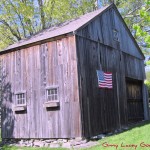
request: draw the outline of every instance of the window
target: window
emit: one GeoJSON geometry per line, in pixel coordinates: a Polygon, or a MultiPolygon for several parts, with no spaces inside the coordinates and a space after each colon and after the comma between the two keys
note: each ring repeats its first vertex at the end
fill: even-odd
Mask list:
{"type": "Polygon", "coordinates": [[[26,103],[25,93],[20,93],[16,94],[16,105],[25,105],[26,103]]]}
{"type": "Polygon", "coordinates": [[[26,99],[26,92],[17,92],[19,93],[15,93],[15,105],[13,109],[16,113],[24,112],[28,112],[25,110],[27,110],[26,99]]]}
{"type": "Polygon", "coordinates": [[[46,90],[46,102],[44,104],[47,109],[50,108],[54,107],[53,108],[55,107],[56,109],[59,108],[60,104],[58,97],[58,87],[48,87],[46,90]]]}
{"type": "Polygon", "coordinates": [[[114,40],[119,42],[119,32],[115,29],[113,29],[113,38],[114,40]]]}
{"type": "Polygon", "coordinates": [[[55,87],[48,87],[46,90],[46,103],[45,101],[44,105],[48,110],[48,108],[52,108],[52,107],[56,109],[58,109],[60,106],[60,104],[58,96],[58,87],[57,86],[55,87]]]}
{"type": "Polygon", "coordinates": [[[51,88],[47,89],[47,101],[58,101],[58,92],[57,88],[51,88]]]}

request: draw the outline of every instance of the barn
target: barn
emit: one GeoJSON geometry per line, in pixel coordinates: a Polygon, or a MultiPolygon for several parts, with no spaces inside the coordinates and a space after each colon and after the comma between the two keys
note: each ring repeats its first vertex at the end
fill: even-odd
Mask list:
{"type": "Polygon", "coordinates": [[[121,16],[115,5],[112,4],[95,11],[84,15],[80,17],[43,31],[33,36],[18,42],[10,46],[6,49],[0,52],[0,61],[1,69],[0,73],[1,80],[2,122],[2,139],[36,139],[59,138],[91,137],[103,133],[107,133],[144,120],[148,120],[148,109],[147,92],[144,83],[145,76],[144,63],[144,56],[121,16]],[[112,87],[100,87],[98,79],[98,70],[103,74],[110,73],[112,87]]]}

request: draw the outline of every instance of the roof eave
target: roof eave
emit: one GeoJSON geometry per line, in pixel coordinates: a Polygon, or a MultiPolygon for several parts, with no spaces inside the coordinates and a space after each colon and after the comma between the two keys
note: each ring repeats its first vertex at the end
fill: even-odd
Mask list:
{"type": "Polygon", "coordinates": [[[75,34],[73,31],[71,32],[57,36],[45,39],[31,43],[22,45],[17,47],[5,49],[2,51],[0,51],[0,55],[8,53],[13,51],[17,51],[18,50],[27,48],[33,46],[46,43],[47,42],[53,41],[61,39],[65,37],[74,36],[75,34]]]}

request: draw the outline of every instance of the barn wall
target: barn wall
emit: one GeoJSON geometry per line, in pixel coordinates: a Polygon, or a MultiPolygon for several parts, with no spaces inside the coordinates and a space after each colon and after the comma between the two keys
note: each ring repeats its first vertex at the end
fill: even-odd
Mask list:
{"type": "Polygon", "coordinates": [[[88,24],[79,30],[77,31],[77,35],[79,35],[99,42],[112,47],[116,49],[119,49],[124,52],[138,58],[143,59],[143,55],[139,52],[139,49],[135,43],[135,40],[132,39],[134,38],[130,36],[132,36],[128,29],[127,29],[120,16],[114,8],[111,8],[106,11],[98,16],[88,24]],[[114,37],[113,33],[113,29],[116,29],[118,32],[119,42],[116,41],[112,38],[114,37]]]}
{"type": "Polygon", "coordinates": [[[125,75],[127,77],[140,80],[144,80],[146,78],[145,73],[144,61],[141,60],[134,57],[123,52],[122,57],[124,63],[125,75]]]}
{"type": "Polygon", "coordinates": [[[121,51],[115,49],[107,46],[98,42],[84,38],[78,35],[76,39],[77,41],[77,49],[78,61],[79,81],[80,97],[81,101],[82,121],[82,134],[87,137],[97,135],[101,133],[110,132],[114,130],[127,125],[128,123],[127,101],[126,92],[126,77],[127,77],[139,80],[144,80],[145,76],[144,70],[143,61],[127,54],[121,53],[121,51]],[[112,72],[113,78],[113,89],[99,89],[98,84],[96,70],[98,70],[101,69],[106,72],[112,72]]]}
{"type": "Polygon", "coordinates": [[[82,109],[81,109],[83,113],[82,116],[83,135],[87,137],[97,135],[101,133],[110,132],[120,127],[120,123],[125,124],[127,117],[126,119],[125,110],[126,112],[125,106],[126,108],[125,101],[125,95],[124,88],[125,87],[120,84],[124,84],[124,80],[123,75],[120,74],[120,63],[117,62],[120,60],[120,55],[119,51],[117,51],[109,47],[102,45],[97,42],[86,39],[81,37],[77,37],[78,63],[79,72],[80,88],[80,96],[82,109]],[[113,89],[100,89],[98,88],[98,84],[96,70],[100,70],[99,69],[113,73],[113,89]],[[119,96],[122,97],[119,103],[118,104],[118,100],[119,96]],[[118,95],[117,90],[118,88],[120,95],[118,95]],[[119,116],[119,112],[121,112],[121,116],[119,116]]]}
{"type": "Polygon", "coordinates": [[[79,101],[78,92],[77,69],[76,54],[75,45],[75,41],[74,37],[68,37],[60,40],[54,41],[20,50],[5,54],[0,56],[0,59],[3,66],[3,91],[2,95],[3,99],[2,106],[2,137],[5,138],[63,138],[76,137],[81,136],[80,129],[80,116],[79,101]],[[44,106],[44,102],[46,102],[46,87],[56,85],[57,85],[59,93],[60,108],[46,109],[44,106]],[[15,113],[13,110],[15,102],[15,92],[25,91],[27,99],[27,113],[15,113]]]}
{"type": "Polygon", "coordinates": [[[139,51],[139,50],[124,24],[123,24],[121,19],[113,8],[112,8],[100,15],[93,20],[88,24],[76,32],[77,50],[78,64],[80,97],[81,101],[82,121],[82,134],[87,137],[97,135],[101,133],[109,132],[127,125],[128,123],[128,114],[126,88],[126,77],[131,78],[142,81],[145,79],[145,75],[143,59],[143,55],[139,51]],[[113,76],[113,90],[105,89],[99,89],[97,79],[96,70],[101,70],[108,72],[112,72],[113,76]],[[119,34],[119,42],[113,39],[113,29],[117,29],[119,34]]]}

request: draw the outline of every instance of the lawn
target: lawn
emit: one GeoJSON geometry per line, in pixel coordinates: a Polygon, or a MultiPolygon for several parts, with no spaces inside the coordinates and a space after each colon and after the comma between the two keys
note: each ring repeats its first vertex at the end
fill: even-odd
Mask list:
{"type": "Polygon", "coordinates": [[[36,148],[22,147],[13,147],[5,146],[1,149],[4,150],[66,150],[68,149],[58,148],[36,148]]]}
{"type": "Polygon", "coordinates": [[[95,146],[97,147],[89,148],[88,150],[121,150],[150,150],[150,122],[146,122],[136,126],[137,127],[132,128],[129,130],[119,134],[104,138],[105,139],[99,140],[99,145],[95,146]]]}
{"type": "MultiPolygon", "coordinates": [[[[150,150],[150,122],[146,122],[138,125],[134,127],[129,129],[129,130],[122,133],[107,137],[103,139],[98,141],[99,144],[98,145],[91,148],[84,148],[84,150],[150,150]]],[[[6,150],[53,150],[64,150],[66,149],[58,148],[24,148],[10,147],[6,147],[6,146],[1,149],[6,150]]]]}

